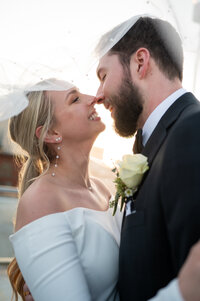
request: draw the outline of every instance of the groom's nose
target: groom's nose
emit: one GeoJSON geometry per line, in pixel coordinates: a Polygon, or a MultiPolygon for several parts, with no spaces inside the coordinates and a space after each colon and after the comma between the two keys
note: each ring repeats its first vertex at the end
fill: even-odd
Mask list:
{"type": "Polygon", "coordinates": [[[99,88],[96,95],[96,101],[99,105],[100,104],[104,103],[105,97],[101,90],[99,88]]]}

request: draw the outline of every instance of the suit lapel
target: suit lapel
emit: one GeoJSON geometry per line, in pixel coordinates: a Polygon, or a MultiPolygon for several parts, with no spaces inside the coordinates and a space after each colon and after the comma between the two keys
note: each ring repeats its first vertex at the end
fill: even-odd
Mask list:
{"type": "Polygon", "coordinates": [[[163,142],[167,134],[166,128],[163,126],[162,122],[159,122],[159,123],[154,131],[151,136],[144,148],[142,152],[142,154],[146,156],[148,159],[148,163],[150,167],[152,163],[154,158],[163,142]]]}
{"type": "Polygon", "coordinates": [[[175,101],[174,103],[167,111],[163,116],[156,127],[144,148],[142,152],[142,154],[148,157],[148,162],[150,167],[157,153],[165,139],[167,135],[169,129],[176,121],[179,117],[183,110],[190,105],[194,104],[198,102],[199,103],[191,93],[186,93],[175,101]]]}

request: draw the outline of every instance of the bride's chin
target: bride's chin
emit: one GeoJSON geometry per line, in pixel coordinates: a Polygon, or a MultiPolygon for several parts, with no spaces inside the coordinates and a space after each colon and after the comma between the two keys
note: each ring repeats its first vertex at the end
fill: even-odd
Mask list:
{"type": "Polygon", "coordinates": [[[106,125],[102,122],[101,123],[101,128],[100,132],[102,132],[106,129],[106,125]]]}
{"type": "Polygon", "coordinates": [[[106,128],[105,124],[103,123],[101,123],[101,128],[100,126],[96,132],[95,137],[95,141],[101,132],[102,133],[106,128]]]}

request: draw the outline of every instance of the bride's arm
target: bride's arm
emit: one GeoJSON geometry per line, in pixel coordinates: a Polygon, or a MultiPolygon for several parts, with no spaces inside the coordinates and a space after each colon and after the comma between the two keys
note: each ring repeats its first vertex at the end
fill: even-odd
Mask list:
{"type": "Polygon", "coordinates": [[[13,244],[18,264],[26,282],[30,290],[34,300],[41,301],[70,300],[76,301],[85,300],[89,301],[91,298],[84,272],[81,265],[80,260],[69,224],[67,223],[64,215],[58,213],[43,217],[24,227],[12,236],[11,240],[13,244]]]}

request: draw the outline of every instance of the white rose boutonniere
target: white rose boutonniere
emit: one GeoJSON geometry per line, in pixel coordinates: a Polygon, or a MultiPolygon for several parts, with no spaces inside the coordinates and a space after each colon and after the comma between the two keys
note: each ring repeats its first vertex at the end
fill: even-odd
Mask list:
{"type": "Polygon", "coordinates": [[[113,170],[116,174],[115,184],[116,188],[116,193],[115,198],[114,200],[110,202],[110,208],[114,207],[113,214],[113,216],[116,212],[119,200],[121,200],[121,205],[120,210],[122,210],[124,203],[128,201],[133,200],[133,196],[141,182],[144,174],[149,168],[147,160],[147,159],[148,158],[141,154],[134,154],[132,155],[124,155],[121,162],[120,160],[118,163],[119,167],[114,168],[113,170]]]}

